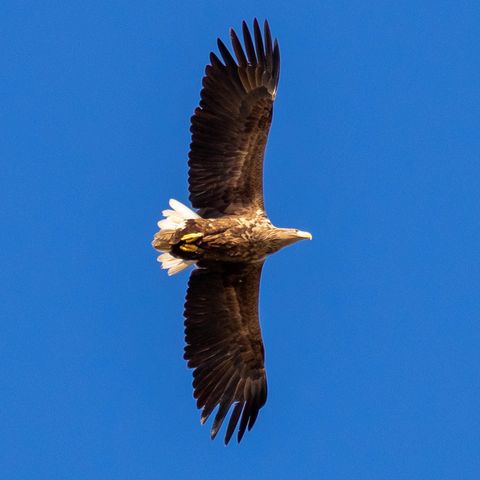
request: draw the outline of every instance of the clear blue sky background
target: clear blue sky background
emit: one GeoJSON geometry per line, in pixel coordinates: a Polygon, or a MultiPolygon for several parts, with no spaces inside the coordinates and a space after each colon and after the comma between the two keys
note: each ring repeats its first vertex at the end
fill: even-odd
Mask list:
{"type": "Polygon", "coordinates": [[[480,479],[480,266],[480,138],[480,4],[476,1],[297,1],[293,2],[59,1],[6,1],[0,5],[0,204],[1,208],[0,437],[0,472],[4,479],[293,479],[480,479]],[[211,442],[192,399],[191,376],[184,363],[182,313],[187,273],[169,279],[160,269],[150,243],[159,216],[170,196],[187,202],[186,163],[189,141],[189,118],[198,101],[203,70],[218,35],[228,39],[228,29],[254,17],[268,18],[282,49],[282,73],[266,161],[265,189],[268,212],[275,224],[311,230],[315,240],[290,247],[267,261],[261,289],[261,314],[267,358],[270,397],[255,426],[240,445],[211,442]]]}

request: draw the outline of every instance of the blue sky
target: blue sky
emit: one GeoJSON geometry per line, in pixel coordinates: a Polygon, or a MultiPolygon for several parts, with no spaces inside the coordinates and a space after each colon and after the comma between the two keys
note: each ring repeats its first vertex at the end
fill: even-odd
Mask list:
{"type": "Polygon", "coordinates": [[[480,474],[480,311],[479,132],[480,100],[480,7],[478,1],[372,1],[222,2],[126,1],[36,2],[6,0],[0,5],[0,104],[1,293],[0,352],[0,470],[7,479],[247,479],[478,479],[480,474]],[[282,72],[265,166],[265,193],[268,212],[274,224],[312,231],[315,241],[298,243],[269,259],[263,271],[260,308],[267,360],[270,399],[241,445],[210,441],[207,427],[201,427],[191,392],[191,375],[182,359],[183,339],[182,312],[188,274],[169,278],[160,269],[150,243],[159,216],[170,196],[187,202],[186,163],[189,141],[189,118],[198,101],[203,70],[218,35],[228,39],[228,29],[254,17],[268,18],[281,47],[282,72]]]}

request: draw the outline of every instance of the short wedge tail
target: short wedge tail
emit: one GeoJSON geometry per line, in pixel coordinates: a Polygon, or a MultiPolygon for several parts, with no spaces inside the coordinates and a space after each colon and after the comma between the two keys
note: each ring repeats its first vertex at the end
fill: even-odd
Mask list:
{"type": "Polygon", "coordinates": [[[158,222],[159,231],[155,234],[152,245],[155,249],[163,253],[156,258],[162,264],[162,268],[168,270],[168,275],[173,275],[181,271],[195,262],[177,258],[170,254],[170,250],[172,246],[171,241],[175,235],[176,231],[185,227],[186,220],[191,219],[199,218],[198,214],[180,202],[174,199],[170,199],[169,204],[171,208],[162,211],[164,218],[158,222]]]}

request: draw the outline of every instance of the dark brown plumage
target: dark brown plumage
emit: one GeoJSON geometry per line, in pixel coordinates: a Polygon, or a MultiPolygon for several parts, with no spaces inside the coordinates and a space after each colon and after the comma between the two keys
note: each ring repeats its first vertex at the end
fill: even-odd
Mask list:
{"type": "Polygon", "coordinates": [[[246,427],[251,428],[255,422],[259,409],[266,403],[267,387],[264,365],[264,350],[258,318],[258,299],[260,275],[263,263],[220,263],[216,262],[195,270],[190,277],[185,307],[185,334],[186,344],[184,357],[188,362],[188,366],[194,369],[194,396],[197,400],[197,406],[203,409],[201,420],[203,424],[218,404],[219,408],[210,433],[214,439],[231,405],[236,404],[228,425],[225,442],[228,443],[240,417],[240,427],[238,433],[238,442],[242,438],[246,427]]]}
{"type": "Polygon", "coordinates": [[[280,63],[279,48],[276,39],[273,45],[268,22],[264,26],[264,45],[258,23],[255,19],[254,28],[255,48],[247,26],[243,21],[243,33],[246,55],[234,30],[230,31],[233,48],[237,57],[237,63],[219,38],[218,45],[224,64],[214,53],[210,54],[211,64],[206,67],[200,104],[191,120],[192,143],[189,158],[189,183],[190,197],[193,207],[198,208],[201,216],[207,217],[231,214],[253,209],[263,209],[263,158],[268,134],[272,119],[273,104],[279,79],[280,63]]]}
{"type": "Polygon", "coordinates": [[[252,38],[245,22],[242,27],[245,50],[234,30],[230,31],[235,60],[221,40],[217,43],[223,62],[212,52],[210,56],[211,64],[206,67],[200,104],[191,120],[192,141],[189,156],[189,180],[190,200],[197,213],[175,200],[170,200],[171,210],[163,210],[165,218],[158,223],[160,231],[155,234],[153,246],[164,254],[157,257],[169,274],[174,274],[192,264],[197,265],[190,276],[184,312],[186,345],[184,356],[193,372],[193,386],[198,408],[202,409],[202,424],[217,408],[210,435],[214,439],[231,409],[224,442],[228,442],[238,425],[237,440],[241,441],[246,429],[250,430],[267,398],[267,384],[264,362],[264,351],[258,315],[259,286],[262,267],[266,257],[283,247],[311,236],[308,232],[274,227],[265,213],[263,194],[263,159],[279,77],[280,61],[278,42],[272,40],[268,23],[264,24],[263,38],[259,25],[255,19],[252,38]]]}

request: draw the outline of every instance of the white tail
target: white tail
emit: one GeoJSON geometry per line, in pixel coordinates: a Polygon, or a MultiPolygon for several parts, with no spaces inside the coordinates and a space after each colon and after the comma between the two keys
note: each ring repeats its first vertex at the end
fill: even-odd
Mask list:
{"type": "Polygon", "coordinates": [[[158,222],[158,226],[162,232],[162,230],[175,230],[179,228],[183,228],[185,225],[185,220],[190,219],[200,218],[198,214],[180,202],[174,199],[170,199],[169,204],[172,209],[168,209],[161,211],[165,218],[158,222]]]}
{"type": "Polygon", "coordinates": [[[162,269],[167,269],[169,277],[181,271],[196,262],[176,258],[167,251],[169,247],[168,242],[164,242],[163,239],[168,239],[176,230],[184,227],[188,219],[200,218],[200,216],[192,210],[175,199],[169,199],[170,209],[163,210],[164,218],[157,223],[160,230],[154,237],[153,245],[156,249],[164,252],[157,259],[162,265],[162,269]]]}

